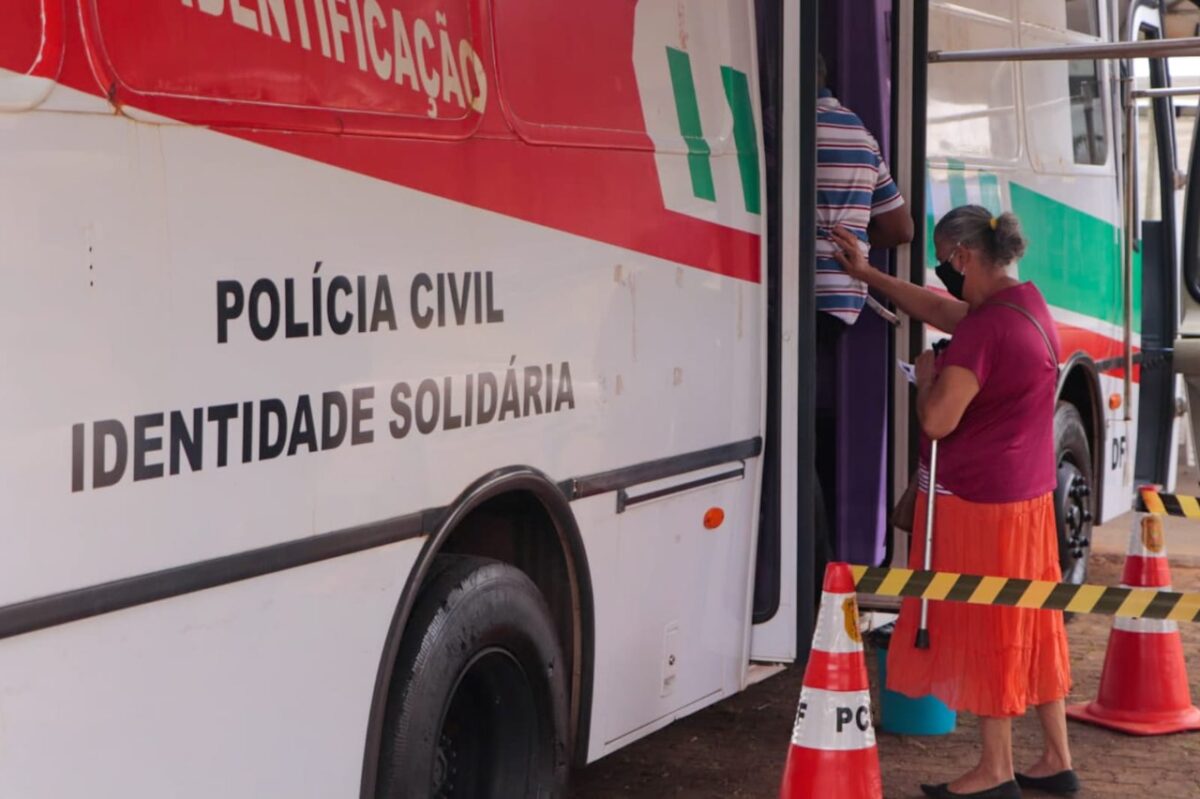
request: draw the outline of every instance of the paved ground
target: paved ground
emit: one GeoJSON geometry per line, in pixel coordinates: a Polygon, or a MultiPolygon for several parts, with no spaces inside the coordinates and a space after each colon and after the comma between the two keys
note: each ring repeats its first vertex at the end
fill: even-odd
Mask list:
{"type": "MultiPolygon", "coordinates": [[[[599,761],[576,774],[572,796],[578,799],[643,799],[678,796],[701,799],[740,797],[776,798],[802,675],[794,668],[599,761]]],[[[1072,722],[1071,735],[1077,764],[1086,786],[1079,799],[1129,799],[1140,795],[1157,799],[1197,799],[1200,795],[1200,733],[1147,739],[1127,737],[1072,722]]],[[[967,769],[977,755],[974,720],[961,715],[959,729],[949,737],[923,738],[879,735],[886,799],[904,799],[921,796],[917,785],[923,781],[944,781],[967,769]]],[[[1076,686],[1071,702],[1095,698],[1111,620],[1100,617],[1078,617],[1068,626],[1076,686]]],[[[1168,528],[1168,546],[1185,552],[1172,567],[1175,585],[1184,590],[1200,590],[1200,558],[1188,557],[1186,550],[1200,553],[1200,521],[1168,528]]],[[[1129,524],[1123,520],[1098,533],[1090,582],[1117,585],[1129,524]]],[[[1032,714],[1016,724],[1015,743],[1018,766],[1035,760],[1039,744],[1036,721],[1032,714]]],[[[1200,698],[1200,623],[1182,630],[1194,698],[1200,698]]],[[[1197,493],[1181,481],[1180,492],[1197,493]]]]}
{"type": "MultiPolygon", "coordinates": [[[[1185,518],[1168,517],[1164,518],[1164,531],[1168,548],[1172,563],[1187,565],[1200,566],[1200,521],[1185,518]]],[[[1130,532],[1128,516],[1095,529],[1093,535],[1093,548],[1096,553],[1107,553],[1122,554],[1127,551],[1130,532]]],[[[1195,483],[1184,484],[1181,479],[1178,489],[1179,493],[1187,493],[1194,496],[1200,494],[1200,487],[1195,483]]]]}

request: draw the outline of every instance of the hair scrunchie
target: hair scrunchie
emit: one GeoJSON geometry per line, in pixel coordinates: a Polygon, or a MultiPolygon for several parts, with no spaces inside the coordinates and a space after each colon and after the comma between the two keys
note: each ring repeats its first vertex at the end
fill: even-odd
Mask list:
{"type": "Polygon", "coordinates": [[[998,221],[999,223],[998,217],[991,217],[989,222],[989,226],[992,231],[996,231],[998,227],[998,221]]]}

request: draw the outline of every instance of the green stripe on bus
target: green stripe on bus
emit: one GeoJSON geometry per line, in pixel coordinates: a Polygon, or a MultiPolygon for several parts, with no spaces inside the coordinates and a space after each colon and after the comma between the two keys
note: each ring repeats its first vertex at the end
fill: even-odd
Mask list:
{"type": "Polygon", "coordinates": [[[950,201],[951,208],[955,208],[969,203],[966,182],[964,162],[953,159],[949,159],[947,164],[950,201]]]}
{"type": "MultiPolygon", "coordinates": [[[[1009,197],[1012,209],[1019,217],[1029,245],[1020,265],[1020,278],[1034,281],[1050,305],[1117,326],[1122,325],[1123,313],[1121,268],[1121,230],[1106,221],[1009,180],[1009,197]]],[[[968,178],[978,180],[981,202],[994,213],[1004,210],[998,174],[973,171],[968,176],[966,164],[957,160],[948,160],[946,177],[950,205],[944,208],[934,200],[932,173],[926,170],[927,205],[926,264],[930,268],[936,267],[932,231],[935,221],[951,209],[967,202],[968,178]]],[[[1133,330],[1141,332],[1141,254],[1135,249],[1133,256],[1133,330]]]]}
{"type": "Polygon", "coordinates": [[[716,199],[712,169],[709,159],[711,150],[703,135],[696,91],[689,56],[686,52],[667,46],[667,54],[680,130],[688,148],[688,161],[693,193],[697,198],[712,201],[716,199]]]}
{"type": "MultiPolygon", "coordinates": [[[[1029,243],[1026,254],[1020,262],[1021,279],[1034,281],[1050,305],[1116,325],[1122,324],[1123,312],[1121,253],[1121,233],[1114,225],[1011,181],[1009,187],[1013,211],[1017,214],[1029,243]]],[[[1133,328],[1140,332],[1141,284],[1141,259],[1136,251],[1133,266],[1133,328]]]]}
{"type": "Polygon", "coordinates": [[[722,65],[721,70],[726,96],[732,112],[734,125],[733,132],[738,154],[738,161],[746,211],[755,214],[760,214],[759,152],[757,145],[757,135],[750,96],[748,79],[745,73],[722,65]]]}
{"type": "Polygon", "coordinates": [[[925,237],[925,258],[927,267],[931,269],[936,268],[938,261],[936,254],[934,232],[937,219],[933,194],[933,184],[931,174],[927,167],[925,177],[926,214],[925,237]]]}
{"type": "Polygon", "coordinates": [[[980,173],[978,178],[980,187],[981,205],[988,209],[993,215],[997,216],[1004,211],[1001,200],[998,176],[992,173],[980,173]]]}

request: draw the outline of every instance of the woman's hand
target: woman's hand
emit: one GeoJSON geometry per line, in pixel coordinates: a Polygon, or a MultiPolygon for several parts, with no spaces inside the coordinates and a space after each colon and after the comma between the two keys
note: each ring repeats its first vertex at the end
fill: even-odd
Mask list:
{"type": "Polygon", "coordinates": [[[850,277],[860,280],[867,281],[870,275],[876,271],[869,263],[861,248],[861,242],[853,233],[841,226],[836,226],[830,232],[830,238],[838,249],[834,252],[833,256],[843,268],[850,277]]]}
{"type": "Polygon", "coordinates": [[[974,372],[961,366],[949,365],[938,371],[935,353],[931,350],[925,350],[917,359],[914,365],[917,385],[917,412],[923,432],[929,439],[938,440],[952,433],[958,426],[967,407],[981,389],[974,372]]]}
{"type": "Polygon", "coordinates": [[[931,386],[936,376],[936,356],[932,350],[925,350],[917,359],[914,364],[916,380],[918,388],[931,386]]]}

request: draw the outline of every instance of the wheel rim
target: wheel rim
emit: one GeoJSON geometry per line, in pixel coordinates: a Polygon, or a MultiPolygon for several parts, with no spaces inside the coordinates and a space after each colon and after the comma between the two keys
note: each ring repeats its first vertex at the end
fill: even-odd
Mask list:
{"type": "Polygon", "coordinates": [[[507,797],[524,796],[536,746],[537,716],[534,693],[526,674],[514,657],[503,649],[489,649],[481,652],[467,665],[456,684],[442,722],[433,771],[430,795],[439,799],[456,799],[468,797],[507,797]]]}
{"type": "Polygon", "coordinates": [[[1091,509],[1091,487],[1085,474],[1068,456],[1058,466],[1057,515],[1059,526],[1060,555],[1064,581],[1070,583],[1082,583],[1086,575],[1091,528],[1093,517],[1091,509]]]}

